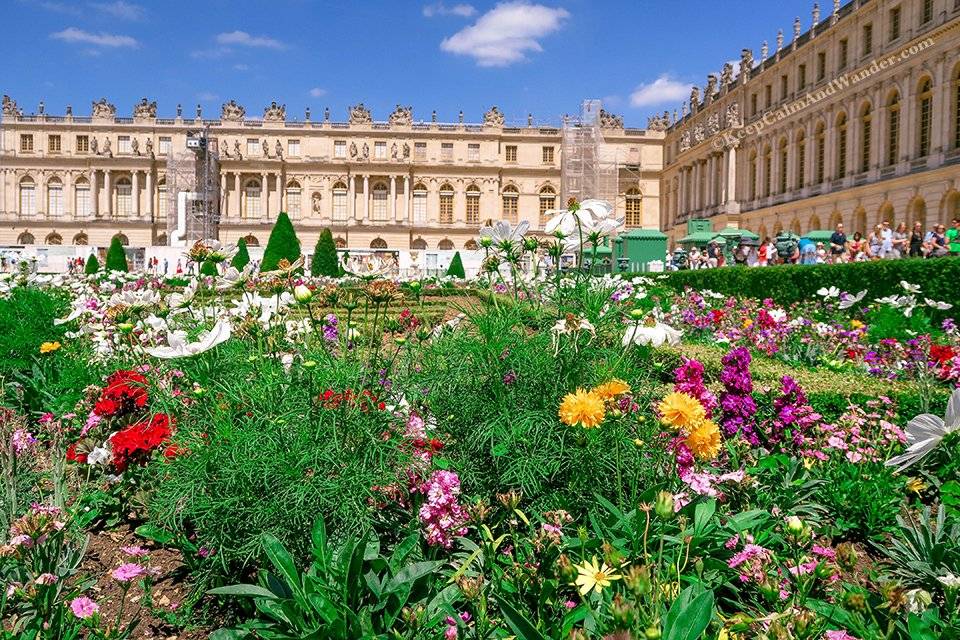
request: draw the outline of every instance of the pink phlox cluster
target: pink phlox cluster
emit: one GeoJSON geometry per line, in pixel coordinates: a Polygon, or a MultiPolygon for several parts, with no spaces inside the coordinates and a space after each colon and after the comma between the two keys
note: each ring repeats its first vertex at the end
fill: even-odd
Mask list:
{"type": "Polygon", "coordinates": [[[459,496],[461,492],[459,477],[456,473],[444,470],[435,470],[422,485],[421,490],[426,499],[418,514],[429,545],[452,548],[453,537],[465,535],[467,531],[466,524],[469,518],[467,512],[459,502],[459,496]]]}

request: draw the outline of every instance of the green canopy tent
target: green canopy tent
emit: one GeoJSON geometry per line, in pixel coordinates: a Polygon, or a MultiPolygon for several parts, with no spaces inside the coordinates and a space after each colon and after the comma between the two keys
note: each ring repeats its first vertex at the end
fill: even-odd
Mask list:
{"type": "Polygon", "coordinates": [[[830,230],[813,230],[801,236],[815,242],[829,242],[831,237],[834,232],[830,230]]]}
{"type": "Polygon", "coordinates": [[[716,233],[716,235],[720,236],[728,240],[740,240],[744,239],[755,240],[759,240],[760,237],[747,229],[744,229],[728,226],[716,233]]]}
{"type": "Polygon", "coordinates": [[[684,245],[694,245],[702,247],[713,241],[720,245],[725,245],[727,240],[723,237],[718,235],[711,231],[697,231],[680,239],[677,243],[684,245]]]}

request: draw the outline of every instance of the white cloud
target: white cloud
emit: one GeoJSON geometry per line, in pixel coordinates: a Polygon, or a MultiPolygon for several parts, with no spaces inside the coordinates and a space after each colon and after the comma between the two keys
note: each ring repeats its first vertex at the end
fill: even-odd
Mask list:
{"type": "Polygon", "coordinates": [[[226,46],[233,45],[252,47],[276,49],[285,49],[286,45],[278,40],[263,36],[253,36],[244,31],[236,30],[237,31],[221,33],[216,36],[216,40],[217,44],[226,46]]]}
{"type": "Polygon", "coordinates": [[[630,94],[630,104],[634,107],[649,107],[671,102],[681,101],[689,96],[692,85],[688,83],[684,83],[673,78],[668,74],[662,74],[654,82],[640,85],[630,94]]]}
{"type": "Polygon", "coordinates": [[[218,100],[219,96],[216,94],[208,92],[202,92],[198,94],[197,93],[196,97],[199,101],[204,102],[210,102],[218,100]]]}
{"type": "Polygon", "coordinates": [[[139,46],[137,40],[130,36],[102,33],[93,33],[81,30],[75,27],[70,27],[59,32],[52,33],[49,37],[71,43],[80,43],[93,45],[103,47],[128,47],[135,48],[139,46]]]}
{"type": "Polygon", "coordinates": [[[73,15],[80,15],[81,11],[78,7],[72,6],[59,2],[47,1],[31,2],[28,0],[18,0],[23,4],[30,4],[49,11],[63,13],[73,15]]]}
{"type": "Polygon", "coordinates": [[[539,52],[543,50],[538,40],[560,29],[570,14],[564,9],[529,3],[523,0],[499,3],[495,8],[483,15],[472,25],[443,40],[440,46],[442,50],[453,54],[471,56],[481,67],[500,67],[524,60],[526,52],[539,52]]]}
{"type": "Polygon", "coordinates": [[[324,89],[319,87],[315,87],[309,90],[309,95],[315,98],[319,98],[327,94],[327,91],[324,89]]]}
{"type": "Polygon", "coordinates": [[[135,21],[141,20],[144,16],[145,12],[144,8],[138,5],[129,3],[122,0],[117,0],[113,2],[97,2],[91,3],[92,7],[100,11],[121,19],[135,21]]]}
{"type": "Polygon", "coordinates": [[[466,18],[472,16],[476,13],[476,9],[472,5],[464,3],[459,3],[448,7],[444,2],[440,1],[429,5],[425,5],[422,10],[423,15],[428,18],[436,16],[446,16],[453,15],[466,18]]]}
{"type": "Polygon", "coordinates": [[[239,71],[247,71],[250,69],[249,65],[241,63],[237,64],[233,64],[233,69],[239,71]]]}

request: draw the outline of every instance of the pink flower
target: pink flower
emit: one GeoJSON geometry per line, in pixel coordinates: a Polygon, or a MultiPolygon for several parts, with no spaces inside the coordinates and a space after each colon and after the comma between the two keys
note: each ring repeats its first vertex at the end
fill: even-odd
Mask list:
{"type": "Polygon", "coordinates": [[[70,608],[73,614],[80,619],[87,619],[99,612],[99,605],[89,598],[84,596],[80,596],[71,601],[70,608]]]}
{"type": "Polygon", "coordinates": [[[859,640],[856,637],[849,634],[845,631],[839,630],[829,630],[825,632],[825,640],[859,640]]]}
{"type": "Polygon", "coordinates": [[[461,491],[459,477],[455,472],[438,470],[433,472],[420,488],[421,493],[425,496],[426,500],[419,510],[419,520],[425,532],[427,544],[452,548],[453,537],[465,535],[467,530],[465,526],[469,518],[467,513],[458,500],[461,491]]]}
{"type": "Polygon", "coordinates": [[[55,584],[58,580],[57,576],[50,573],[42,573],[35,579],[35,583],[39,585],[51,585],[55,584]]]}
{"type": "Polygon", "coordinates": [[[137,545],[127,546],[121,547],[121,550],[124,554],[135,557],[142,557],[147,555],[150,553],[149,550],[137,545]]]}
{"type": "Polygon", "coordinates": [[[115,569],[111,574],[114,579],[121,582],[129,582],[144,574],[146,571],[142,566],[134,563],[126,563],[115,569]]]}

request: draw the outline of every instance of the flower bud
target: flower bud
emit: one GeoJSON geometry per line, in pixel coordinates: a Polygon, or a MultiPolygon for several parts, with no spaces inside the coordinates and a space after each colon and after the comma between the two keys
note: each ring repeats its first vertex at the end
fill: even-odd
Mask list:
{"type": "Polygon", "coordinates": [[[836,559],[841,568],[849,571],[856,567],[858,560],[858,555],[854,546],[851,543],[846,542],[839,544],[836,548],[836,559]]]}
{"type": "Polygon", "coordinates": [[[650,593],[651,589],[651,580],[649,567],[645,566],[638,567],[632,565],[625,574],[624,579],[626,585],[635,595],[640,596],[650,593]]]}
{"type": "Polygon", "coordinates": [[[795,516],[789,516],[786,521],[787,525],[787,530],[792,534],[799,537],[803,534],[804,530],[804,526],[802,521],[799,517],[795,516]]]}
{"type": "Polygon", "coordinates": [[[312,369],[316,367],[318,363],[314,360],[308,360],[304,361],[302,366],[306,369],[312,369]]]}
{"type": "Polygon", "coordinates": [[[394,340],[397,345],[401,346],[407,342],[406,338],[402,336],[397,336],[394,340]]]}
{"type": "Polygon", "coordinates": [[[480,238],[480,243],[479,243],[481,247],[487,248],[491,247],[493,243],[493,239],[485,236],[480,238]]]}
{"type": "Polygon", "coordinates": [[[311,289],[305,285],[301,284],[294,287],[294,297],[297,302],[301,303],[305,303],[310,301],[313,297],[313,293],[311,289]]]}
{"type": "Polygon", "coordinates": [[[670,492],[662,491],[657,494],[654,507],[655,513],[661,518],[666,520],[672,518],[675,512],[675,503],[673,495],[670,492]]]}
{"type": "Polygon", "coordinates": [[[623,561],[623,555],[615,548],[607,542],[605,541],[602,546],[602,552],[605,564],[616,567],[620,565],[623,561]]]}
{"type": "Polygon", "coordinates": [[[644,637],[648,640],[659,640],[662,634],[660,628],[657,626],[649,626],[644,633],[644,637]]]}
{"type": "Polygon", "coordinates": [[[865,612],[867,607],[866,599],[863,594],[855,592],[849,592],[844,598],[844,607],[853,611],[861,612],[865,612]]]}
{"type": "Polygon", "coordinates": [[[626,602],[623,598],[621,594],[616,594],[613,599],[610,609],[612,619],[616,628],[621,629],[627,629],[632,626],[633,614],[633,609],[630,603],[626,602]]]}
{"type": "Polygon", "coordinates": [[[416,292],[420,291],[422,288],[422,283],[419,281],[414,280],[408,283],[409,288],[413,291],[416,292]]]}
{"type": "Polygon", "coordinates": [[[133,324],[128,322],[124,322],[117,325],[118,329],[123,333],[127,333],[131,332],[134,328],[133,324]]]}
{"type": "Polygon", "coordinates": [[[636,308],[629,310],[629,315],[631,319],[638,320],[642,319],[646,314],[644,310],[636,308]]]}

